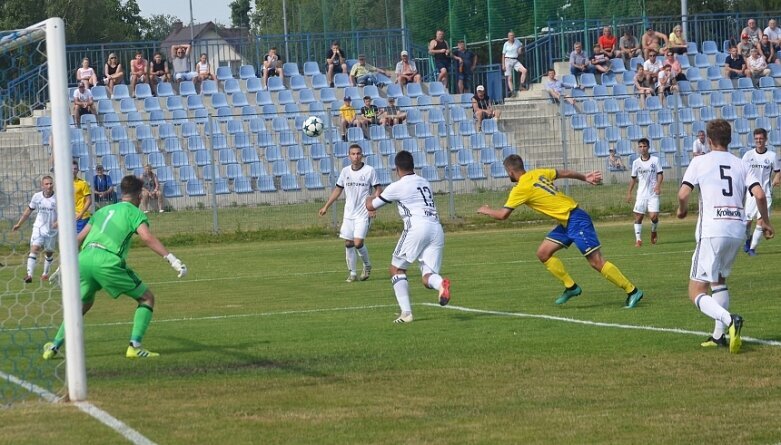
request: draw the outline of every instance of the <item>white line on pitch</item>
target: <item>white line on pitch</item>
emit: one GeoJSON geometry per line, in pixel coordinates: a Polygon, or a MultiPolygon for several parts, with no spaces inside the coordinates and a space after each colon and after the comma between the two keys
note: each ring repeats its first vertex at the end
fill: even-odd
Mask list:
{"type": "MultiPolygon", "coordinates": [[[[677,328],[663,328],[651,326],[634,325],[600,322],[540,314],[531,314],[469,308],[460,306],[448,305],[446,309],[470,313],[474,313],[523,318],[531,318],[555,321],[601,327],[659,332],[703,336],[711,335],[708,332],[696,331],[677,328]]],[[[781,347],[781,341],[767,340],[744,336],[740,337],[745,341],[764,345],[781,347]]],[[[431,303],[420,303],[420,305],[435,307],[441,307],[437,304],[431,303]]]]}
{"type": "MultiPolygon", "coordinates": [[[[114,417],[105,411],[88,402],[74,402],[73,405],[83,412],[89,415],[118,433],[133,444],[140,445],[154,445],[156,444],[123,422],[114,417]]],[[[16,384],[47,401],[53,403],[61,400],[57,395],[37,385],[9,374],[0,371],[0,378],[16,384]]]]}

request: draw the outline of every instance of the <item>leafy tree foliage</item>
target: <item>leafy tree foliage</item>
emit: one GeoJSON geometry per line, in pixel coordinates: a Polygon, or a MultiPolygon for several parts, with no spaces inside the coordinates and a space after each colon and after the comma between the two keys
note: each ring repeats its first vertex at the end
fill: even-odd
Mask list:
{"type": "Polygon", "coordinates": [[[250,11],[251,9],[250,0],[235,0],[229,4],[231,11],[231,21],[233,27],[246,28],[250,28],[250,11]]]}

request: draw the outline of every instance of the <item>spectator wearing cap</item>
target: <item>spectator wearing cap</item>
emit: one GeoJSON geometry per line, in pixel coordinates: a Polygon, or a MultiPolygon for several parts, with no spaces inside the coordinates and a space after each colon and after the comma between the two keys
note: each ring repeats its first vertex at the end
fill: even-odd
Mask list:
{"type": "Polygon", "coordinates": [[[651,51],[658,53],[662,46],[667,46],[669,37],[662,33],[655,31],[652,27],[648,27],[642,37],[642,45],[644,57],[646,59],[650,59],[649,55],[651,51]],[[662,43],[660,46],[660,40],[662,43]]]}
{"type": "Polygon", "coordinates": [[[334,40],[331,44],[331,46],[326,55],[327,77],[327,81],[332,88],[334,85],[333,79],[335,74],[348,72],[347,64],[346,62],[347,56],[344,51],[340,46],[340,42],[338,40],[334,40]]]}
{"type": "Polygon", "coordinates": [[[738,51],[737,47],[733,46],[729,50],[729,54],[725,59],[724,77],[731,79],[741,78],[747,76],[747,68],[745,58],[738,51]]]}
{"type": "Polygon", "coordinates": [[[109,95],[113,94],[114,85],[124,83],[124,70],[115,53],[110,53],[108,59],[108,60],[104,66],[104,76],[103,81],[108,91],[109,95]]]}
{"type": "Polygon", "coordinates": [[[457,74],[457,90],[459,94],[462,94],[471,87],[472,75],[477,65],[478,59],[476,54],[466,48],[465,40],[458,40],[457,47],[452,53],[453,58],[457,64],[456,76],[457,74]]]}
{"type": "Polygon", "coordinates": [[[672,52],[676,54],[686,54],[688,46],[687,47],[687,42],[683,34],[682,25],[676,25],[673,29],[669,36],[668,41],[667,50],[672,52]]]}
{"type": "Polygon", "coordinates": [[[371,97],[367,95],[363,97],[364,104],[360,111],[362,116],[365,120],[366,124],[363,128],[365,138],[369,138],[368,131],[368,125],[378,125],[381,123],[380,118],[380,111],[378,107],[372,103],[371,97]]]}
{"type": "Polygon", "coordinates": [[[407,113],[403,112],[397,105],[394,97],[387,97],[388,105],[384,109],[381,115],[382,124],[386,126],[392,126],[396,124],[402,124],[406,119],[407,113]]]}
{"type": "Polygon", "coordinates": [[[747,26],[742,30],[741,35],[747,35],[751,44],[754,45],[758,44],[761,40],[763,33],[762,29],[758,27],[756,20],[752,18],[747,20],[747,26]]]}
{"type": "Polygon", "coordinates": [[[395,70],[397,83],[404,89],[405,85],[410,82],[419,83],[421,82],[421,75],[419,74],[414,60],[410,60],[408,52],[405,50],[400,53],[401,60],[397,62],[395,70]]]}
{"type": "Polygon", "coordinates": [[[347,141],[347,129],[351,127],[358,127],[364,129],[364,133],[367,133],[364,128],[368,127],[368,122],[364,119],[362,115],[358,115],[355,109],[352,105],[350,96],[344,96],[343,103],[339,110],[340,116],[340,125],[342,132],[342,140],[347,141]]]}
{"type": "Polygon", "coordinates": [[[350,72],[350,81],[353,86],[376,85],[380,87],[384,86],[384,82],[378,78],[377,73],[380,73],[387,77],[388,75],[386,71],[366,63],[366,57],[364,54],[360,54],[358,58],[358,62],[353,66],[350,72]]]}
{"type": "Polygon", "coordinates": [[[95,197],[95,204],[96,210],[107,205],[112,204],[117,202],[117,199],[113,184],[110,176],[106,174],[102,165],[98,164],[95,169],[96,173],[93,179],[93,190],[95,197]]]}
{"type": "Polygon", "coordinates": [[[493,104],[490,98],[487,94],[483,85],[477,85],[476,92],[471,101],[473,110],[474,117],[476,120],[476,128],[478,132],[481,131],[482,120],[494,118],[498,120],[501,113],[493,108],[493,104]]]}
{"type": "Polygon", "coordinates": [[[611,171],[625,171],[626,167],[623,162],[620,156],[617,155],[615,148],[609,148],[608,166],[611,171]]]}
{"type": "Polygon", "coordinates": [[[750,56],[751,49],[755,48],[760,49],[758,44],[752,43],[751,39],[749,34],[741,34],[741,41],[737,44],[737,48],[738,52],[742,55],[745,60],[750,56]]]}

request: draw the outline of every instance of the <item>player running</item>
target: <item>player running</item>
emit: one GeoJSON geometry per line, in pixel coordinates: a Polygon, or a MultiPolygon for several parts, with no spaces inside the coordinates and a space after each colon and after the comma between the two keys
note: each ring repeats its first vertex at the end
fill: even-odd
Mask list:
{"type": "Polygon", "coordinates": [[[639,157],[632,162],[631,177],[627,194],[626,201],[631,203],[631,197],[634,186],[638,184],[636,199],[633,210],[635,219],[634,224],[634,229],[636,240],[635,247],[642,247],[642,224],[646,211],[651,219],[651,243],[656,245],[659,209],[659,201],[663,179],[663,174],[659,158],[649,153],[650,144],[648,139],[642,137],[638,142],[639,157]]]}
{"type": "MultiPolygon", "coordinates": [[[[139,208],[144,181],[132,175],[122,178],[121,187],[123,194],[121,202],[104,207],[97,211],[79,234],[77,239],[82,248],[78,256],[81,296],[83,306],[82,311],[85,315],[94,304],[96,292],[103,289],[114,299],[125,293],[138,302],[135,312],[129,346],[126,351],[126,357],[131,359],[155,357],[160,355],[142,348],[142,341],[152,318],[155,298],[153,294],[126,263],[132,235],[137,233],[145,245],[160,256],[164,257],[177,272],[179,279],[187,275],[187,268],[180,260],[167,250],[159,240],[149,230],[147,217],[139,208]]],[[[53,341],[44,345],[43,359],[48,360],[56,355],[64,342],[64,322],[60,327],[53,341]]]]}
{"type": "Polygon", "coordinates": [[[47,175],[41,179],[41,191],[34,194],[28,206],[22,214],[18,222],[12,227],[12,231],[17,231],[26,220],[30,217],[32,212],[38,210],[33,226],[30,244],[30,251],[27,262],[27,273],[23,280],[27,283],[31,283],[37,263],[39,252],[43,249],[45,258],[41,280],[47,281],[49,277],[49,272],[54,259],[53,256],[57,241],[58,230],[57,219],[56,198],[54,194],[53,178],[47,175]]]}
{"type": "MultiPolygon", "coordinates": [[[[747,168],[751,169],[758,180],[766,196],[768,215],[772,206],[772,188],[778,186],[781,181],[781,163],[775,151],[767,148],[767,131],[762,128],[758,128],[753,131],[755,145],[755,149],[746,152],[742,159],[747,168]],[[771,169],[775,174],[771,184],[771,169]]],[[[750,256],[757,256],[756,249],[763,236],[763,229],[758,220],[759,216],[756,199],[749,194],[746,198],[745,206],[747,222],[746,227],[746,238],[744,250],[750,256]],[[756,218],[757,222],[752,236],[752,222],[756,218]]]]}
{"type": "Polygon", "coordinates": [[[423,283],[427,288],[438,290],[439,304],[443,306],[447,305],[450,299],[450,280],[439,275],[445,242],[443,229],[440,223],[430,182],[414,173],[414,162],[412,154],[407,151],[400,151],[395,158],[396,172],[400,179],[390,184],[378,197],[370,197],[366,199],[366,208],[372,212],[387,204],[396,202],[400,216],[404,223],[404,229],[393,253],[390,270],[391,280],[401,313],[394,323],[408,323],[413,321],[407,277],[406,273],[409,266],[417,260],[419,264],[423,283]]]}

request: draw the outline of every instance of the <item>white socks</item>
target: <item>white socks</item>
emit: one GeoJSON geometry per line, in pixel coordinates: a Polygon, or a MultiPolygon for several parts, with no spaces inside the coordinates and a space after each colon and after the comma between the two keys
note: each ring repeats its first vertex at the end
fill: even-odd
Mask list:
{"type": "Polygon", "coordinates": [[[45,257],[45,260],[43,268],[43,273],[44,275],[48,275],[52,264],[54,259],[53,255],[45,257]]]}
{"type": "Polygon", "coordinates": [[[34,254],[30,253],[28,257],[27,264],[27,275],[32,277],[37,263],[37,254],[34,254]]]}
{"type": "MultiPolygon", "coordinates": [[[[712,293],[711,298],[724,309],[728,311],[729,308],[730,298],[728,289],[726,285],[720,285],[712,288],[712,293]]],[[[728,326],[717,320],[715,323],[713,334],[713,338],[717,339],[723,336],[728,326]]]]}
{"type": "Polygon", "coordinates": [[[758,224],[755,229],[751,238],[750,249],[756,249],[756,248],[763,237],[763,231],[762,229],[758,224]]]}
{"type": "Polygon", "coordinates": [[[439,290],[441,286],[443,279],[440,275],[436,274],[431,274],[428,278],[428,286],[430,289],[439,290]]]}
{"type": "Polygon", "coordinates": [[[651,232],[657,232],[658,222],[659,221],[655,222],[652,221],[651,226],[651,232]]]}
{"type": "Polygon", "coordinates": [[[397,274],[392,277],[391,280],[397,301],[400,307],[402,314],[407,313],[411,313],[411,307],[408,282],[406,274],[397,274]]]}
{"type": "Polygon", "coordinates": [[[713,298],[705,294],[700,294],[695,300],[695,304],[701,312],[713,319],[722,323],[727,327],[731,324],[732,320],[731,314],[713,298]]]}
{"type": "Polygon", "coordinates": [[[641,240],[642,224],[634,224],[634,229],[637,242],[641,240]]]}
{"type": "Polygon", "coordinates": [[[347,266],[349,270],[351,275],[356,275],[356,249],[353,247],[345,247],[346,255],[346,260],[347,266]]]}
{"type": "Polygon", "coordinates": [[[361,248],[357,248],[355,249],[362,260],[365,266],[371,266],[371,262],[369,256],[368,250],[364,243],[361,248]]]}

